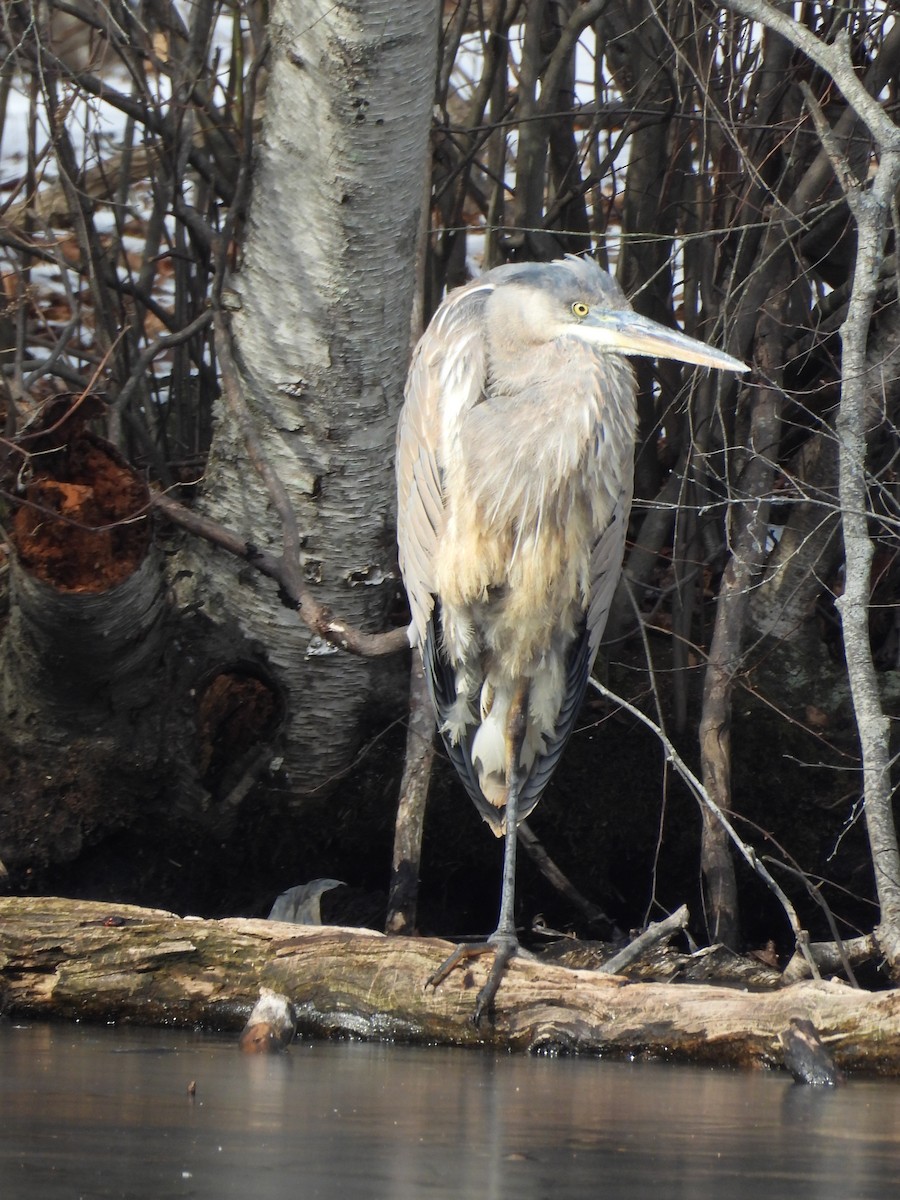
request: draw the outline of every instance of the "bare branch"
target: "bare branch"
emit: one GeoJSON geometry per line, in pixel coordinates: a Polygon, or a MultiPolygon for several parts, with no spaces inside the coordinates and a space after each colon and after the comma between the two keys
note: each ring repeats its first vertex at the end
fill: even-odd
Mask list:
{"type": "Polygon", "coordinates": [[[354,628],[334,617],[312,597],[311,592],[297,572],[285,568],[283,557],[270,555],[213,520],[182,505],[163,492],[153,496],[153,505],[175,524],[238,557],[277,583],[289,607],[295,608],[310,631],[337,648],[360,657],[384,657],[410,648],[405,628],[392,630],[378,634],[369,634],[354,628]]]}
{"type": "Polygon", "coordinates": [[[727,816],[711,797],[697,776],[690,770],[661,726],[655,723],[635,706],[592,677],[589,683],[597,692],[629,713],[656,734],[664,750],[666,759],[674,768],[699,803],[710,812],[726,831],[733,844],[753,872],[763,880],[779,901],[794,933],[796,947],[808,962],[814,978],[819,978],[818,969],[808,955],[808,935],[802,927],[792,904],[783,890],[759,858],[754,849],[746,844],[738,834],[727,816]]]}
{"type": "Polygon", "coordinates": [[[859,79],[850,55],[847,37],[841,30],[833,43],[825,43],[797,21],[767,0],[724,0],[726,7],[778,33],[820,67],[832,78],[856,113],[864,120],[873,135],[884,148],[900,149],[900,131],[859,79]]]}
{"type": "Polygon", "coordinates": [[[615,974],[622,971],[641,957],[650,949],[687,927],[689,920],[689,913],[686,905],[682,905],[677,911],[661,921],[653,923],[642,933],[616,954],[601,965],[598,969],[602,973],[615,974]]]}

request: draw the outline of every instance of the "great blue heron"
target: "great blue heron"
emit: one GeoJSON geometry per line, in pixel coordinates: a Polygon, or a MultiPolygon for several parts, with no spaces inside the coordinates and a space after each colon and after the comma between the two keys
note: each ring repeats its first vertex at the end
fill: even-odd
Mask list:
{"type": "MultiPolygon", "coordinates": [[[[518,948],[514,911],[516,826],[535,808],[572,732],[621,570],[632,490],[636,414],[634,376],[626,355],[648,355],[737,371],[747,368],[733,357],[634,313],[617,283],[592,260],[570,256],[555,262],[502,265],[449,295],[436,311],[413,356],[398,433],[397,457],[399,558],[411,609],[410,641],[420,649],[438,724],[450,757],[483,819],[505,843],[499,922],[486,947],[496,951],[492,970],[476,1001],[476,1022],[492,1003],[504,968],[518,948]]],[[[430,981],[437,983],[472,946],[453,954],[430,981]]]]}

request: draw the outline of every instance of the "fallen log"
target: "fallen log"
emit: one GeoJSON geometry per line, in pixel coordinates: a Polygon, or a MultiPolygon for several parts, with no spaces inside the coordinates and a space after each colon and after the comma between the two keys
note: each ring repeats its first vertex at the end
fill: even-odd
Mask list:
{"type": "Polygon", "coordinates": [[[389,938],[370,930],[333,927],[307,927],[256,919],[203,920],[152,909],[51,898],[0,898],[0,1003],[7,1015],[241,1029],[263,986],[285,995],[295,1006],[300,1036],[344,1036],[539,1052],[574,1052],[739,1066],[783,1066],[782,1034],[794,1020],[810,1021],[840,1070],[900,1076],[900,992],[865,992],[840,983],[801,981],[776,991],[756,993],[718,986],[630,982],[620,977],[523,959],[513,960],[498,993],[494,1021],[476,1029],[472,1021],[473,1002],[490,963],[475,961],[432,990],[423,983],[448,954],[448,943],[428,938],[389,938]]]}

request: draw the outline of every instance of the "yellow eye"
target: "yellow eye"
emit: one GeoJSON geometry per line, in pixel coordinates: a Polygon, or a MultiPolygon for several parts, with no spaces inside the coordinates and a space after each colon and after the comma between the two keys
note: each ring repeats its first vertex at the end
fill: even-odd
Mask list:
{"type": "Polygon", "coordinates": [[[572,312],[576,318],[581,319],[587,316],[590,310],[589,306],[582,302],[576,302],[572,304],[572,312]]]}

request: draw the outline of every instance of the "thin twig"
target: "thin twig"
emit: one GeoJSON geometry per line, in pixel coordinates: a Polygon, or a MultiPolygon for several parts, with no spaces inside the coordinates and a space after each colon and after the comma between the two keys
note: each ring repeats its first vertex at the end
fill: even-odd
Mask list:
{"type": "Polygon", "coordinates": [[[122,413],[156,357],[168,349],[178,346],[206,328],[213,320],[213,312],[208,309],[203,311],[192,321],[177,332],[159,337],[145,347],[138,358],[132,371],[113,404],[112,408],[119,417],[122,413]]]}
{"type": "Polygon", "coordinates": [[[808,878],[803,872],[783,862],[765,855],[763,860],[784,870],[802,882],[811,898],[823,911],[834,941],[841,964],[848,980],[853,986],[858,988],[859,984],[854,974],[844,942],[840,935],[835,919],[829,906],[819,890],[808,878]]]}
{"type": "Polygon", "coordinates": [[[808,950],[808,935],[801,925],[792,903],[751,847],[740,838],[727,816],[711,798],[701,782],[683,760],[663,729],[639,709],[592,677],[589,682],[597,692],[632,715],[648,728],[653,731],[663,746],[667,760],[686,784],[699,803],[705,807],[718,819],[739,852],[753,871],[764,881],[779,901],[787,917],[794,934],[796,946],[807,961],[814,978],[820,978],[818,969],[808,950]]]}

